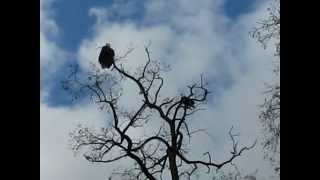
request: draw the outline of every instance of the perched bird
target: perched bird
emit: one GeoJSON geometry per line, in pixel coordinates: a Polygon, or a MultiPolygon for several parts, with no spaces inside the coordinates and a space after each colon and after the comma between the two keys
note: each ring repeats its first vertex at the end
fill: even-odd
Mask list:
{"type": "Polygon", "coordinates": [[[106,45],[102,47],[99,57],[99,62],[101,65],[102,69],[106,68],[110,68],[114,61],[114,56],[115,54],[113,49],[111,48],[109,43],[106,44],[106,45]]]}
{"type": "Polygon", "coordinates": [[[182,96],[181,99],[181,103],[185,105],[187,109],[190,109],[195,108],[194,103],[195,105],[194,100],[191,99],[185,96],[182,96]]]}

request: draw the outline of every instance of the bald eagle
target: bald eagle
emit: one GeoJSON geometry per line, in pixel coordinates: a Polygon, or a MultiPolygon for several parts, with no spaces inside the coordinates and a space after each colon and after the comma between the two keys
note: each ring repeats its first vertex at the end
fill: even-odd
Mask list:
{"type": "Polygon", "coordinates": [[[106,45],[102,47],[99,57],[99,62],[101,65],[102,69],[106,68],[110,68],[114,61],[114,56],[115,54],[113,49],[111,48],[109,43],[106,44],[106,45]]]}

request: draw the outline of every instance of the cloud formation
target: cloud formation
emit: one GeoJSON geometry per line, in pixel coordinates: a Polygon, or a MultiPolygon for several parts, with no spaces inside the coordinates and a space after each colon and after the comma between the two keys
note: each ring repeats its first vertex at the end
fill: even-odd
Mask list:
{"type": "MultiPolygon", "coordinates": [[[[221,10],[223,0],[213,1],[207,0],[193,1],[179,0],[174,2],[167,0],[159,1],[152,0],[144,2],[144,8],[143,17],[138,22],[133,18],[128,18],[136,13],[135,4],[119,3],[109,7],[91,7],[88,11],[88,15],[95,17],[95,23],[92,28],[93,32],[90,37],[84,37],[76,53],[79,65],[84,70],[88,70],[90,61],[96,65],[100,46],[110,42],[117,55],[122,55],[130,47],[136,48],[128,57],[123,65],[132,71],[147,60],[143,48],[151,40],[151,58],[160,61],[170,64],[172,71],[164,75],[166,79],[163,93],[169,95],[179,95],[182,88],[194,81],[198,80],[202,72],[210,83],[213,92],[206,110],[190,121],[191,127],[208,129],[210,136],[205,135],[194,138],[191,147],[195,156],[207,151],[212,151],[218,162],[228,155],[230,144],[227,133],[233,125],[236,131],[241,133],[240,142],[245,145],[251,144],[254,140],[261,138],[261,129],[258,118],[259,109],[258,105],[262,103],[264,83],[272,78],[272,67],[273,51],[262,49],[248,34],[258,18],[265,17],[266,3],[257,4],[255,10],[234,20],[228,19],[221,10]],[[116,21],[112,18],[112,14],[121,14],[125,20],[116,21]]],[[[112,166],[106,165],[89,165],[83,158],[73,158],[71,150],[66,149],[69,132],[79,123],[85,123],[91,126],[103,126],[106,118],[104,113],[96,110],[95,105],[83,104],[70,108],[55,108],[47,106],[45,100],[41,104],[41,180],[66,179],[105,179],[112,166]]],[[[51,16],[50,4],[55,0],[41,0],[41,31],[40,35],[41,45],[41,79],[54,75],[57,69],[65,62],[67,53],[56,45],[53,38],[59,35],[59,29],[51,16]]],[[[247,152],[236,161],[243,172],[251,173],[259,167],[259,175],[268,179],[271,172],[270,167],[262,160],[263,154],[259,146],[252,150],[247,152]]],[[[124,106],[132,107],[136,104],[133,97],[136,93],[134,84],[124,83],[125,101],[124,106]]],[[[41,94],[45,95],[47,91],[43,90],[41,94]]]]}

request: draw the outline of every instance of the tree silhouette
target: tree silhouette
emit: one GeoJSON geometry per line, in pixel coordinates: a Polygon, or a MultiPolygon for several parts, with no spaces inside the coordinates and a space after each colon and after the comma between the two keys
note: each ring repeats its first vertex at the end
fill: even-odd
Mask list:
{"type": "Polygon", "coordinates": [[[112,123],[101,130],[97,131],[81,126],[70,134],[72,143],[72,148],[76,152],[83,148],[87,150],[83,155],[89,162],[104,163],[110,163],[124,159],[130,159],[135,162],[134,167],[126,169],[120,172],[113,173],[112,177],[119,176],[123,179],[162,179],[166,172],[171,175],[171,180],[177,180],[183,178],[189,179],[193,176],[203,167],[207,168],[207,173],[211,173],[211,169],[219,169],[230,163],[245,151],[253,148],[256,142],[249,146],[239,147],[231,128],[229,134],[232,144],[231,155],[222,162],[214,162],[209,151],[203,154],[208,160],[202,160],[192,159],[188,154],[189,151],[188,146],[193,135],[205,130],[199,129],[190,131],[188,123],[191,116],[199,112],[202,106],[206,103],[209,92],[207,88],[207,84],[201,75],[199,82],[194,83],[187,87],[187,93],[183,95],[174,97],[167,97],[161,93],[162,88],[165,81],[162,74],[170,70],[170,67],[155,61],[151,60],[148,46],[145,50],[147,59],[146,63],[138,69],[136,73],[132,74],[123,67],[124,60],[132,50],[130,50],[121,57],[116,57],[111,70],[105,71],[93,65],[91,70],[85,75],[81,74],[77,66],[73,66],[70,74],[63,83],[64,88],[71,92],[72,96],[76,99],[86,94],[90,95],[91,100],[108,113],[112,123]],[[138,108],[134,110],[128,110],[122,107],[119,102],[121,97],[125,92],[122,90],[123,82],[127,80],[134,83],[139,91],[137,96],[141,97],[141,102],[137,102],[138,108]],[[156,122],[160,125],[148,129],[149,132],[138,138],[133,135],[129,130],[143,131],[151,121],[156,122]]]}

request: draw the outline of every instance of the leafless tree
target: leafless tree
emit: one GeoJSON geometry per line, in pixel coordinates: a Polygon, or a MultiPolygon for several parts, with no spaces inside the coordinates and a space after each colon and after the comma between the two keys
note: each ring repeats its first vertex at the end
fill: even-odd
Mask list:
{"type": "MultiPolygon", "coordinates": [[[[277,82],[273,84],[267,84],[266,96],[265,101],[261,106],[262,107],[262,111],[259,117],[261,120],[265,130],[265,134],[266,138],[263,142],[264,149],[266,150],[265,157],[269,159],[275,167],[275,171],[280,175],[280,84],[281,83],[277,82]]],[[[258,40],[262,44],[265,49],[269,42],[274,42],[275,48],[275,53],[276,65],[274,71],[276,76],[279,77],[280,75],[280,0],[273,0],[269,8],[268,7],[269,16],[265,19],[260,21],[257,26],[252,33],[252,36],[258,40]]]]}
{"type": "MultiPolygon", "coordinates": [[[[96,103],[101,109],[106,111],[110,117],[111,124],[98,131],[85,127],[80,126],[74,132],[70,133],[74,152],[77,152],[81,149],[85,149],[84,156],[89,162],[104,163],[110,163],[124,159],[130,159],[134,161],[134,167],[122,170],[121,172],[114,172],[112,176],[120,176],[121,179],[162,179],[165,173],[170,174],[172,180],[185,179],[189,179],[197,173],[201,167],[207,168],[207,173],[210,173],[212,169],[220,169],[225,165],[230,163],[245,151],[253,148],[256,142],[249,146],[239,147],[231,128],[229,134],[232,144],[231,155],[222,162],[214,162],[209,151],[203,154],[208,160],[194,160],[188,153],[188,146],[192,136],[203,131],[200,129],[191,130],[188,124],[188,120],[201,110],[203,105],[206,103],[209,92],[207,88],[207,84],[202,75],[199,81],[186,87],[186,92],[183,96],[167,97],[161,91],[165,81],[162,74],[171,68],[156,61],[151,60],[149,48],[146,46],[145,51],[147,59],[145,64],[139,68],[135,73],[131,73],[124,68],[125,59],[131,51],[130,49],[123,57],[116,57],[113,67],[110,71],[105,71],[93,65],[88,74],[80,72],[77,66],[72,67],[70,75],[63,83],[66,90],[70,91],[75,99],[88,93],[92,101],[96,103]],[[137,96],[141,97],[141,102],[137,102],[137,109],[131,110],[124,109],[119,102],[121,97],[124,92],[122,88],[124,81],[129,81],[135,84],[139,92],[137,96]],[[156,121],[159,125],[147,130],[151,131],[138,138],[129,132],[136,129],[146,129],[150,123],[156,121]],[[192,103],[186,103],[187,100],[192,103]]],[[[201,123],[201,119],[197,120],[201,123]]]]}
{"type": "Polygon", "coordinates": [[[254,29],[251,33],[252,36],[257,39],[258,43],[259,42],[265,49],[270,41],[274,41],[275,45],[275,56],[279,57],[280,55],[280,0],[272,0],[272,2],[268,8],[267,9],[268,13],[268,17],[265,19],[261,20],[258,22],[258,26],[254,28],[254,29]]]}

